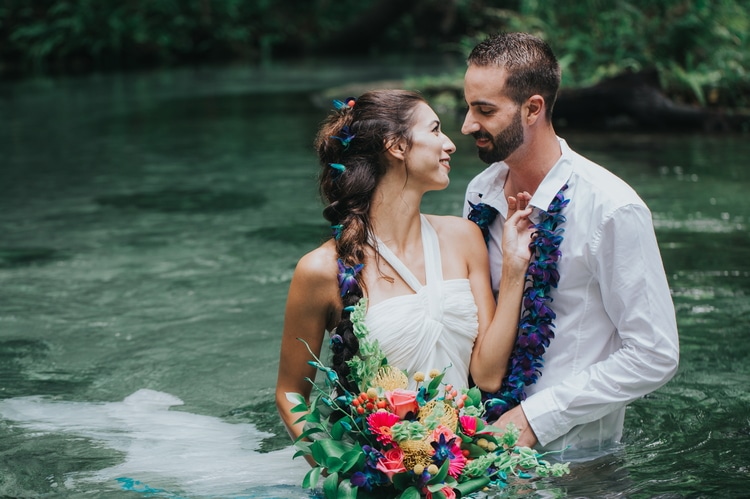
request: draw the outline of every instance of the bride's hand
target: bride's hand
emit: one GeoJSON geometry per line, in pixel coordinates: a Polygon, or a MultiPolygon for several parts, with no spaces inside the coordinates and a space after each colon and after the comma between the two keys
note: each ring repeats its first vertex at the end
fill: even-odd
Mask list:
{"type": "Polygon", "coordinates": [[[521,269],[525,272],[531,256],[531,252],[529,246],[534,229],[532,227],[532,223],[528,217],[532,213],[532,209],[528,204],[532,196],[527,192],[521,192],[516,197],[508,196],[508,212],[504,226],[502,242],[502,247],[504,259],[504,265],[512,265],[520,270],[521,269]]]}

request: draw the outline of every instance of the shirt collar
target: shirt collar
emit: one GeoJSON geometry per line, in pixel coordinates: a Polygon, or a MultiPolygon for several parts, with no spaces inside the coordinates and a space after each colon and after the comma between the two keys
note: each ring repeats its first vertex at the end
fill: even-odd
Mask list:
{"type": "Polygon", "coordinates": [[[539,210],[546,211],[556,195],[560,190],[568,181],[573,171],[573,164],[571,158],[573,153],[564,139],[558,137],[558,141],[561,149],[561,156],[539,185],[531,199],[530,204],[539,210]]]}
{"type": "MultiPolygon", "coordinates": [[[[557,137],[561,151],[561,156],[539,185],[530,202],[531,206],[537,208],[532,215],[531,219],[537,219],[539,210],[546,211],[556,195],[569,179],[573,171],[572,152],[564,139],[557,137]]],[[[497,169],[494,178],[488,183],[493,187],[482,198],[482,202],[490,205],[497,209],[504,217],[508,210],[508,205],[504,193],[504,186],[508,176],[509,168],[505,162],[499,162],[491,165],[497,169]]]]}

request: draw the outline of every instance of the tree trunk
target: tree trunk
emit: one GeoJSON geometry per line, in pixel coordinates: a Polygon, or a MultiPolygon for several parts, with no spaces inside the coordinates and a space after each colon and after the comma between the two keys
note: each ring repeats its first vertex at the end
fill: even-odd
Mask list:
{"type": "Polygon", "coordinates": [[[696,130],[709,131],[721,131],[738,130],[750,125],[750,115],[730,114],[718,110],[675,103],[664,95],[659,88],[656,72],[640,72],[620,75],[588,88],[561,90],[555,106],[553,116],[556,126],[575,128],[598,129],[626,129],[676,131],[696,130]]]}

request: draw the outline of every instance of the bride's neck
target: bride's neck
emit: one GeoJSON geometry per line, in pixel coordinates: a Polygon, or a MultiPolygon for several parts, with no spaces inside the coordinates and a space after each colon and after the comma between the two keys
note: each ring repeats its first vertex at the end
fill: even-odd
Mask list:
{"type": "Polygon", "coordinates": [[[389,196],[376,194],[373,199],[370,211],[370,217],[373,231],[375,235],[396,253],[402,253],[415,244],[421,244],[421,234],[420,207],[421,197],[409,196],[407,192],[401,191],[400,195],[389,196]]]}

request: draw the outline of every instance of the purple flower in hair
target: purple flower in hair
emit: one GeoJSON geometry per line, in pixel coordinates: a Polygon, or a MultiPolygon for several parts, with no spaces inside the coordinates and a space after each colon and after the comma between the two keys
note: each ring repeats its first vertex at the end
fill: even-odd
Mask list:
{"type": "Polygon", "coordinates": [[[342,297],[353,291],[358,290],[359,288],[356,278],[356,276],[365,265],[361,263],[352,267],[346,266],[340,257],[337,262],[339,271],[338,276],[338,282],[342,297]]]}
{"type": "Polygon", "coordinates": [[[335,136],[331,136],[331,138],[339,140],[344,148],[344,149],[348,149],[351,142],[356,136],[356,134],[352,134],[350,130],[349,126],[344,126],[341,131],[339,135],[335,136]]]}

